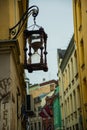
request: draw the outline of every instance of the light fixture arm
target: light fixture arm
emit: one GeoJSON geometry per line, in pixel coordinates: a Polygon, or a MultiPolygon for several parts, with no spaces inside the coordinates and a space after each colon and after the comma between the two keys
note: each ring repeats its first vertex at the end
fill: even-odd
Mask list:
{"type": "Polygon", "coordinates": [[[10,28],[9,32],[11,40],[12,39],[18,38],[17,37],[21,31],[21,30],[23,26],[27,21],[26,21],[28,17],[32,14],[33,18],[34,16],[34,21],[39,12],[39,8],[35,5],[34,5],[30,7],[25,11],[25,12],[17,24],[11,28],[10,28]]]}

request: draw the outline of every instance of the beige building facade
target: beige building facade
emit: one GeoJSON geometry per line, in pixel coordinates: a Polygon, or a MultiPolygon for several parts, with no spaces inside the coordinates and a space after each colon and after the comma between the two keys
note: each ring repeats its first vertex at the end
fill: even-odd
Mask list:
{"type": "Polygon", "coordinates": [[[29,130],[43,130],[42,127],[42,119],[39,115],[38,117],[35,117],[29,118],[29,130]]]}
{"type": "Polygon", "coordinates": [[[24,129],[21,122],[21,109],[22,103],[24,103],[26,91],[25,89],[24,76],[24,70],[23,66],[24,58],[24,50],[23,52],[24,44],[23,31],[25,27],[25,25],[23,26],[22,31],[18,36],[14,38],[16,31],[15,28],[13,32],[10,32],[10,29],[17,24],[23,14],[26,10],[28,5],[28,2],[25,0],[0,0],[0,41],[0,130],[20,130],[24,129]]]}
{"type": "Polygon", "coordinates": [[[67,49],[66,50],[58,49],[58,75],[59,79],[60,93],[59,92],[60,96],[61,109],[62,117],[62,123],[64,130],[82,130],[82,122],[81,118],[82,120],[81,105],[81,96],[79,80],[78,71],[77,60],[77,56],[76,49],[74,41],[74,35],[71,39],[67,49]]]}

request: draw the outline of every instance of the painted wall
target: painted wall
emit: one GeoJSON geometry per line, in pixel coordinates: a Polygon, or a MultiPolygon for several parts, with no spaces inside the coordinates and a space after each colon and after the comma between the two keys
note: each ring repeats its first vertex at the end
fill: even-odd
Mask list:
{"type": "Polygon", "coordinates": [[[28,4],[26,0],[0,0],[0,31],[1,29],[0,34],[0,126],[1,130],[5,129],[12,130],[19,130],[24,129],[21,123],[21,109],[22,103],[24,103],[26,91],[25,92],[24,75],[23,65],[24,59],[24,43],[25,43],[23,35],[23,30],[25,29],[25,25],[24,25],[20,34],[16,39],[12,39],[12,38],[9,31],[13,26],[15,26],[20,19],[24,12],[25,12],[28,5],[26,4],[28,4]]]}
{"type": "Polygon", "coordinates": [[[73,13],[74,25],[75,41],[77,50],[77,54],[78,68],[79,72],[78,70],[80,80],[80,84],[81,98],[81,108],[82,114],[83,126],[85,130],[87,127],[87,121],[86,123],[87,117],[87,112],[86,108],[87,104],[87,49],[86,51],[87,45],[87,35],[86,37],[87,29],[86,27],[87,23],[87,18],[86,20],[87,12],[87,2],[86,0],[82,1],[84,0],[78,0],[80,1],[75,1],[71,2],[73,3],[73,13]]]}
{"type": "MultiPolygon", "coordinates": [[[[20,68],[19,70],[17,69],[18,65],[14,63],[18,62],[17,61],[17,58],[15,61],[15,53],[13,53],[17,50],[15,49],[13,49],[14,47],[11,48],[11,44],[10,43],[10,47],[8,43],[8,47],[4,46],[5,45],[7,44],[5,43],[1,44],[3,45],[3,48],[0,49],[0,60],[1,58],[0,62],[1,66],[0,67],[0,97],[0,122],[1,130],[4,129],[12,130],[13,128],[13,130],[18,129],[18,130],[22,129],[21,124],[21,105],[23,101],[23,97],[24,98],[22,93],[24,85],[20,80],[19,76],[20,72],[20,68]]],[[[13,42],[12,45],[13,46],[13,42]]],[[[16,49],[16,46],[15,47],[16,49]]]]}

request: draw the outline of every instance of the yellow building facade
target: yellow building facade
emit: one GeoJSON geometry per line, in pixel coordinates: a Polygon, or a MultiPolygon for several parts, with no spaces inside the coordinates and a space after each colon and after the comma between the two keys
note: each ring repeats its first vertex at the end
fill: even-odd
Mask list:
{"type": "Polygon", "coordinates": [[[10,29],[15,26],[22,16],[28,7],[28,1],[26,0],[0,0],[0,41],[0,130],[22,130],[26,128],[23,128],[21,120],[21,107],[25,100],[25,96],[26,92],[25,90],[24,75],[24,70],[23,66],[24,60],[24,43],[25,43],[23,35],[23,30],[25,29],[26,25],[24,25],[22,29],[20,34],[17,37],[13,38],[17,30],[14,30],[12,33],[10,29]]]}
{"type": "Polygon", "coordinates": [[[76,45],[77,57],[78,67],[78,71],[80,83],[81,99],[81,104],[82,118],[83,126],[83,130],[86,130],[87,128],[87,48],[86,50],[87,46],[87,35],[86,37],[87,31],[87,17],[86,19],[87,15],[87,1],[85,0],[74,0],[72,1],[73,5],[73,12],[74,28],[74,32],[75,36],[74,38],[76,45]]]}

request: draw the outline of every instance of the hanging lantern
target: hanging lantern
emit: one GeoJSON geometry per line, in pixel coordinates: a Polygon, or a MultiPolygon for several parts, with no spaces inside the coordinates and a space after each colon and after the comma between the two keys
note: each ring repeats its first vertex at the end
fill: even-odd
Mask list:
{"type": "Polygon", "coordinates": [[[30,30],[25,30],[24,33],[25,38],[28,43],[29,48],[27,48],[25,47],[25,69],[26,69],[30,72],[38,70],[42,70],[46,72],[47,70],[48,72],[47,61],[47,56],[46,58],[47,54],[46,48],[47,42],[47,34],[45,33],[43,28],[41,26],[38,30],[34,30],[28,31],[30,30]],[[28,55],[28,59],[27,57],[27,53],[26,52],[29,51],[28,55]]]}

